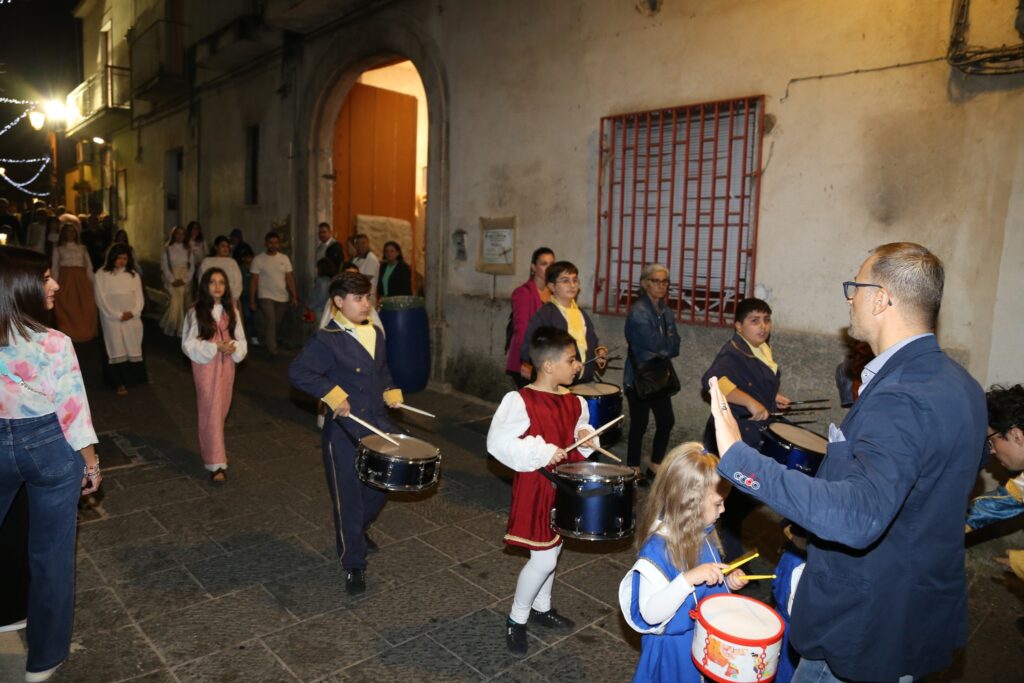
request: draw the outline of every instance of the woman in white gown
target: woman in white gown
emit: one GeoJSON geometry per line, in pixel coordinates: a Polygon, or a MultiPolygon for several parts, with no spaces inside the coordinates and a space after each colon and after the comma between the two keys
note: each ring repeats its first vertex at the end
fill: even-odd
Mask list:
{"type": "Polygon", "coordinates": [[[168,242],[161,255],[161,269],[163,280],[169,299],[167,308],[160,322],[162,331],[169,336],[181,337],[186,309],[191,303],[190,290],[195,263],[186,240],[186,233],[184,227],[176,226],[171,229],[168,242]]]}
{"type": "Polygon", "coordinates": [[[100,318],[107,357],[107,372],[109,383],[116,387],[117,395],[127,396],[127,387],[146,382],[146,373],[142,355],[143,326],[141,320],[144,297],[141,278],[136,271],[130,249],[126,244],[114,244],[108,251],[104,265],[95,275],[96,303],[100,312],[100,318]]]}

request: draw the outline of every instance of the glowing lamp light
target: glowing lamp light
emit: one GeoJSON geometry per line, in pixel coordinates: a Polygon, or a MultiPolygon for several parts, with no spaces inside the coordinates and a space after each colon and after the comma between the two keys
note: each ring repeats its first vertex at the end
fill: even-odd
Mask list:
{"type": "Polygon", "coordinates": [[[45,124],[46,120],[46,114],[37,110],[33,110],[28,115],[30,124],[34,130],[41,130],[45,124]]]}
{"type": "Polygon", "coordinates": [[[0,245],[5,245],[7,244],[8,234],[6,233],[0,233],[0,245]]]}
{"type": "Polygon", "coordinates": [[[46,117],[51,121],[63,121],[67,116],[67,109],[64,103],[58,100],[49,100],[42,104],[46,117]]]}
{"type": "Polygon", "coordinates": [[[92,142],[98,145],[104,145],[105,143],[105,139],[101,137],[97,136],[92,138],[92,142]]]}
{"type": "Polygon", "coordinates": [[[6,171],[5,167],[0,167],[0,176],[4,176],[6,175],[6,171]]]}

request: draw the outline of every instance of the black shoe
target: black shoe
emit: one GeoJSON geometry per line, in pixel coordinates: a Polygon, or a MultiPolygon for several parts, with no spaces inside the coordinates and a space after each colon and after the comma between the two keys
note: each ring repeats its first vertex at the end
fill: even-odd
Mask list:
{"type": "Polygon", "coordinates": [[[364,534],[364,540],[366,547],[368,553],[375,553],[379,551],[379,546],[368,534],[364,534]]]}
{"type": "Polygon", "coordinates": [[[346,571],[346,592],[350,595],[356,595],[364,593],[366,589],[365,574],[365,569],[352,569],[346,571]]]}
{"type": "Polygon", "coordinates": [[[531,609],[529,620],[533,624],[541,626],[545,628],[566,631],[574,629],[576,626],[573,621],[559,614],[553,608],[545,612],[541,612],[531,609]]]}
{"type": "Polygon", "coordinates": [[[526,624],[519,624],[508,618],[506,625],[506,644],[511,654],[518,657],[526,657],[528,649],[527,628],[526,624]]]}

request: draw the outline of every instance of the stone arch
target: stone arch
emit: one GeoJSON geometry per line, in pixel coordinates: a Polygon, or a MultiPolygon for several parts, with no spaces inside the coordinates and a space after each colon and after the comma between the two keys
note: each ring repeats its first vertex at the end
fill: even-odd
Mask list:
{"type": "Polygon", "coordinates": [[[446,285],[446,250],[445,229],[449,207],[448,165],[448,83],[439,48],[424,25],[408,14],[400,11],[383,11],[368,18],[357,20],[319,38],[304,50],[298,81],[300,85],[296,106],[294,139],[297,172],[294,178],[295,215],[296,261],[303,265],[311,260],[316,223],[332,218],[332,156],[335,121],[351,88],[363,72],[397,57],[410,60],[417,69],[426,93],[429,116],[428,137],[428,197],[425,225],[426,261],[425,287],[427,312],[431,322],[432,358],[432,376],[444,378],[446,338],[442,304],[446,285]]]}

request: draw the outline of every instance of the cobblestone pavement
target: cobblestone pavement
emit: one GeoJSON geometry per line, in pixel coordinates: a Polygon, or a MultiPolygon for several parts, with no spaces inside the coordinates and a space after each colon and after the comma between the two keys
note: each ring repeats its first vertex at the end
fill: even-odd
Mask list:
{"type": "MultiPolygon", "coordinates": [[[[345,594],[343,575],[335,554],[329,502],[311,405],[288,389],[283,360],[271,364],[256,348],[239,373],[226,437],[231,466],[227,485],[210,485],[198,457],[194,390],[188,363],[154,328],[147,328],[147,362],[151,383],[120,399],[101,386],[97,346],[80,347],[105,466],[104,494],[95,509],[83,511],[79,537],[77,607],[71,657],[52,680],[56,683],[118,681],[197,683],[211,681],[628,681],[639,655],[639,640],[625,626],[617,608],[617,584],[632,562],[634,550],[628,542],[569,542],[560,559],[553,604],[579,624],[575,633],[557,637],[531,630],[529,657],[519,661],[506,653],[502,628],[524,555],[501,545],[512,474],[485,455],[484,438],[493,406],[458,394],[429,390],[409,398],[409,403],[439,414],[436,423],[404,421],[410,432],[442,448],[443,466],[440,486],[428,493],[393,495],[370,532],[382,549],[370,557],[367,594],[354,599],[345,594]]],[[[1009,544],[1024,545],[1020,530],[1013,537],[984,542],[971,549],[971,643],[954,668],[938,681],[1007,681],[1024,651],[1024,638],[1014,629],[1024,592],[989,560],[1009,544]]],[[[777,521],[763,511],[756,514],[749,542],[767,550],[753,570],[769,572],[779,537],[777,521]]],[[[10,639],[0,642],[0,679],[22,680],[23,655],[9,653],[10,639]]],[[[758,585],[751,594],[766,600],[767,585],[758,585]]]]}

